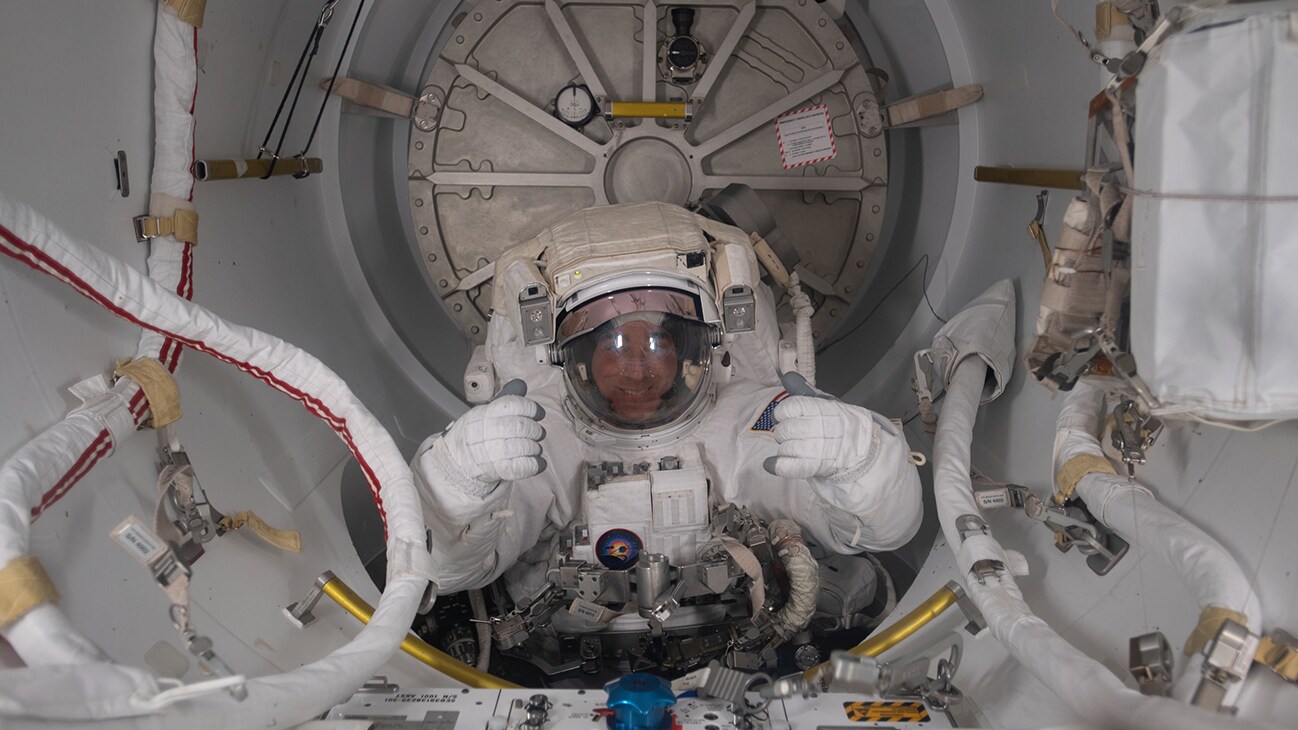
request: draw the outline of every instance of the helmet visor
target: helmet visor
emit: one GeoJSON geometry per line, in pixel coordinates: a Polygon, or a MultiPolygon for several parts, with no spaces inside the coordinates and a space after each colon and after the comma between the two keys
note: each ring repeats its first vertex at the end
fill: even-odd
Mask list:
{"type": "MultiPolygon", "coordinates": [[[[704,322],[661,311],[631,311],[614,317],[568,340],[560,347],[565,376],[573,393],[587,412],[603,424],[619,429],[644,430],[670,424],[687,412],[703,390],[711,359],[711,330],[704,322]]],[[[606,306],[606,298],[586,304],[606,306]]]]}

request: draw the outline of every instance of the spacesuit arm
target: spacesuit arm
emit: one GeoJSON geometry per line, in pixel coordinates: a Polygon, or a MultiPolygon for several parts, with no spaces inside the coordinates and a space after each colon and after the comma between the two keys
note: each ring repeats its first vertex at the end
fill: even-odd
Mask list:
{"type": "Polygon", "coordinates": [[[838,552],[851,553],[867,550],[877,551],[896,549],[915,537],[922,520],[922,490],[917,468],[908,461],[909,448],[901,429],[877,414],[866,411],[870,415],[873,428],[863,437],[871,443],[872,457],[858,469],[831,476],[813,477],[808,480],[823,513],[828,535],[817,535],[825,545],[838,552]]]}
{"type": "Polygon", "coordinates": [[[521,395],[527,389],[517,380],[503,387],[502,393],[489,403],[475,407],[451,425],[445,433],[431,437],[422,444],[412,463],[416,485],[424,501],[427,521],[432,536],[430,548],[438,566],[437,581],[442,592],[483,585],[511,565],[523,548],[517,545],[521,537],[529,537],[534,542],[544,524],[545,510],[511,509],[515,483],[546,471],[547,465],[541,453],[544,411],[536,402],[521,395]]]}
{"type": "Polygon", "coordinates": [[[886,419],[866,409],[821,396],[792,396],[781,402],[776,411],[774,435],[779,445],[777,455],[767,460],[766,470],[787,478],[805,480],[811,494],[794,500],[794,509],[802,512],[801,519],[824,545],[842,553],[893,549],[905,543],[917,532],[922,518],[921,489],[917,470],[907,459],[909,450],[902,430],[886,419]]]}
{"type": "Polygon", "coordinates": [[[537,543],[546,524],[548,505],[553,498],[551,490],[532,481],[543,481],[544,475],[520,482],[501,481],[491,492],[481,496],[468,493],[448,482],[439,470],[427,467],[429,459],[422,457],[437,448],[437,435],[422,446],[413,463],[415,483],[423,498],[425,519],[430,532],[430,549],[433,556],[439,593],[445,594],[489,584],[516,562],[520,554],[537,543]]]}

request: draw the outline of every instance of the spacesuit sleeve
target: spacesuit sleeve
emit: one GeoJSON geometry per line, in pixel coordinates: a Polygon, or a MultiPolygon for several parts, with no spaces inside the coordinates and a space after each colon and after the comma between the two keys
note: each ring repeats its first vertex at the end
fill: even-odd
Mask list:
{"type": "Polygon", "coordinates": [[[871,413],[874,427],[868,437],[873,440],[872,455],[864,469],[846,481],[814,476],[808,480],[814,498],[799,502],[807,512],[801,519],[823,546],[841,553],[855,553],[863,550],[880,551],[898,548],[914,537],[922,521],[922,490],[917,468],[908,461],[909,447],[901,429],[880,415],[871,413]]]}
{"type": "Polygon", "coordinates": [[[448,484],[423,456],[434,447],[439,435],[422,444],[412,464],[416,486],[422,498],[425,520],[430,532],[430,546],[439,593],[446,594],[487,585],[515,563],[522,553],[537,543],[546,524],[549,504],[554,500],[548,472],[517,482],[503,481],[484,496],[475,496],[448,484]]]}

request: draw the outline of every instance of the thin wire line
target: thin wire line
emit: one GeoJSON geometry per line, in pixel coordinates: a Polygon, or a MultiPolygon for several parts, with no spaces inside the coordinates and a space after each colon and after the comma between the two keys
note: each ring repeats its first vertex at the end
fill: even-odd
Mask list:
{"type": "Polygon", "coordinates": [[[1163,192],[1141,189],[1136,189],[1120,185],[1119,188],[1124,194],[1155,199],[1199,201],[1244,202],[1256,202],[1260,203],[1275,202],[1298,202],[1298,195],[1255,195],[1176,193],[1163,192]]]}
{"type": "Polygon", "coordinates": [[[846,332],[821,347],[817,352],[822,353],[841,342],[861,328],[880,308],[902,284],[906,282],[914,271],[922,266],[923,270],[921,280],[923,299],[934,317],[945,324],[948,320],[938,315],[927,295],[927,266],[929,258],[929,254],[924,254],[888,291],[863,319],[846,332]]]}
{"type": "Polygon", "coordinates": [[[344,44],[338,58],[325,95],[317,114],[307,142],[298,157],[305,157],[314,139],[327,103],[331,96],[337,76],[349,47],[361,13],[366,0],[360,0],[355,13],[344,44]]]}
{"type": "MultiPolygon", "coordinates": [[[[1253,568],[1249,584],[1250,595],[1258,598],[1259,606],[1261,602],[1257,589],[1258,579],[1272,543],[1272,540],[1280,518],[1284,511],[1284,506],[1293,490],[1296,475],[1298,475],[1298,460],[1296,460],[1289,476],[1285,492],[1273,513],[1271,524],[1256,564],[1253,568]]],[[[1238,608],[1242,614],[1247,605],[1247,597],[1244,597],[1238,608]]]]}

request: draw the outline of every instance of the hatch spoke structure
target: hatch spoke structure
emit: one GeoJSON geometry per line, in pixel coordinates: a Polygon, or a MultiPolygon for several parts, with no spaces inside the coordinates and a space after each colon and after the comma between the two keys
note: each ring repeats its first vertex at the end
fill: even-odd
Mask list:
{"type": "Polygon", "coordinates": [[[754,189],[798,249],[798,270],[831,285],[813,293],[815,337],[825,340],[846,314],[865,277],[877,245],[886,200],[888,159],[884,135],[859,123],[857,108],[876,95],[867,70],[874,65],[860,42],[853,43],[818,4],[784,0],[706,0],[686,5],[642,0],[503,0],[477,5],[461,19],[423,78],[423,91],[444,102],[439,121],[432,129],[412,128],[408,151],[409,212],[428,279],[456,324],[476,343],[482,340],[491,299],[491,281],[482,275],[460,285],[510,246],[530,238],[569,213],[587,206],[657,200],[694,207],[734,182],[754,189]],[[649,102],[665,110],[662,118],[613,116],[613,104],[649,102]]]}

